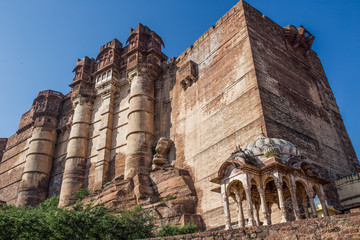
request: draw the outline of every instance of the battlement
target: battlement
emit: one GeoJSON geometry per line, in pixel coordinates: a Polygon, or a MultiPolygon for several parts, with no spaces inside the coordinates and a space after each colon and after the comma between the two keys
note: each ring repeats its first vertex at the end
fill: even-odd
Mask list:
{"type": "Polygon", "coordinates": [[[111,48],[113,49],[118,48],[122,48],[123,46],[122,44],[118,39],[114,38],[114,39],[105,44],[100,47],[100,52],[104,50],[106,48],[111,48]]]}

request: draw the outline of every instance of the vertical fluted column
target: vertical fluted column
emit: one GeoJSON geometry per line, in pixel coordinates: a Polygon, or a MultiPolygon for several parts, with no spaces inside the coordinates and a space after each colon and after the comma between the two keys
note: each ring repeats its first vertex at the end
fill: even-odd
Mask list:
{"type": "Polygon", "coordinates": [[[20,183],[19,192],[17,200],[17,205],[29,206],[27,205],[35,206],[44,201],[47,197],[50,174],[51,172],[54,154],[55,144],[57,136],[56,130],[46,127],[39,126],[33,129],[32,136],[29,142],[29,149],[26,158],[23,175],[20,183]]]}
{"type": "Polygon", "coordinates": [[[313,218],[317,218],[318,217],[314,201],[314,193],[312,189],[309,189],[308,191],[310,207],[311,207],[312,215],[313,218]]]}
{"type": "Polygon", "coordinates": [[[286,212],[285,203],[283,192],[283,184],[282,180],[279,180],[275,182],[278,194],[279,203],[281,212],[281,222],[287,222],[286,212]]]}
{"type": "Polygon", "coordinates": [[[227,193],[226,186],[223,182],[223,184],[221,184],[221,197],[224,210],[225,230],[231,229],[231,219],[229,205],[228,195],[227,193]]]}
{"type": "Polygon", "coordinates": [[[88,145],[89,131],[91,119],[91,113],[93,104],[90,98],[86,98],[78,96],[73,99],[74,113],[69,139],[67,146],[67,153],[60,195],[59,207],[64,207],[75,203],[76,199],[74,195],[77,191],[83,187],[85,175],[86,158],[88,145]]]}
{"type": "Polygon", "coordinates": [[[325,194],[323,188],[323,186],[320,186],[320,190],[319,199],[321,203],[323,211],[324,216],[329,216],[328,210],[325,202],[325,194]]]}
{"type": "Polygon", "coordinates": [[[261,205],[261,211],[263,215],[264,220],[263,225],[269,225],[269,216],[268,212],[267,207],[265,196],[265,190],[260,188],[258,188],[259,193],[260,197],[261,205]]]}
{"type": "Polygon", "coordinates": [[[131,81],[131,95],[129,99],[128,129],[127,140],[127,154],[125,164],[125,179],[132,178],[138,173],[147,174],[151,171],[152,153],[151,147],[152,147],[154,140],[154,79],[151,74],[143,69],[137,69],[131,74],[129,74],[129,81],[131,81]]]}
{"type": "Polygon", "coordinates": [[[245,221],[243,212],[242,203],[242,199],[239,193],[236,193],[235,195],[237,200],[238,216],[238,220],[239,228],[244,228],[245,226],[245,221]]]}
{"type": "Polygon", "coordinates": [[[108,176],[110,156],[112,136],[113,113],[114,109],[113,102],[114,97],[111,91],[101,95],[102,99],[101,116],[100,128],[99,130],[100,134],[98,143],[97,154],[98,152],[97,161],[95,167],[95,174],[94,189],[101,189],[104,183],[108,181],[108,176]]]}

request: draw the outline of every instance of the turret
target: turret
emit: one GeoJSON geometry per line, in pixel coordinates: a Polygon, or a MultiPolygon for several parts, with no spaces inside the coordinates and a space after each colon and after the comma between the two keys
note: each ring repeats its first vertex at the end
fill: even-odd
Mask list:
{"type": "Polygon", "coordinates": [[[17,204],[26,206],[30,205],[35,206],[42,202],[46,199],[49,185],[49,180],[53,162],[55,145],[57,134],[56,129],[58,117],[60,110],[60,106],[63,96],[60,92],[50,90],[46,90],[39,93],[32,106],[34,112],[33,117],[34,125],[31,138],[29,141],[29,149],[26,158],[24,170],[20,184],[17,204]]]}
{"type": "Polygon", "coordinates": [[[74,82],[69,85],[72,89],[72,96],[78,95],[79,94],[85,96],[89,96],[93,95],[93,86],[92,75],[91,75],[93,71],[95,63],[95,59],[91,58],[91,59],[87,56],[82,59],[78,59],[77,64],[73,71],[75,73],[73,81],[74,82]]]}
{"type": "Polygon", "coordinates": [[[128,45],[126,54],[123,55],[127,62],[127,79],[131,85],[131,89],[129,103],[127,145],[127,153],[125,163],[125,179],[136,178],[134,191],[138,200],[148,198],[152,196],[153,192],[148,176],[151,170],[152,155],[152,151],[151,147],[154,143],[154,82],[156,78],[161,70],[161,65],[167,58],[161,51],[161,46],[164,46],[162,39],[153,31],[139,23],[136,30],[131,29],[129,37],[127,41],[128,45]]]}
{"type": "Polygon", "coordinates": [[[73,71],[75,74],[73,82],[68,86],[72,87],[71,99],[74,112],[67,148],[64,172],[60,194],[59,207],[68,206],[76,201],[74,194],[81,188],[83,187],[83,181],[85,177],[86,154],[87,150],[92,107],[94,99],[94,83],[92,73],[95,66],[95,60],[86,57],[81,60],[78,60],[76,66],[73,71]]]}

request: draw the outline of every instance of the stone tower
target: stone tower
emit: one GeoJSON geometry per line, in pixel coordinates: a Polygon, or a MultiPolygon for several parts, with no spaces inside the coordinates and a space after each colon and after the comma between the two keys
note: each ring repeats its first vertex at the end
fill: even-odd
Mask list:
{"type": "MultiPolygon", "coordinates": [[[[131,30],[125,46],[115,38],[101,47],[97,57],[79,59],[74,70],[75,77],[70,85],[72,91],[65,95],[51,90],[40,92],[29,111],[22,116],[17,133],[7,139],[0,139],[0,199],[10,204],[36,205],[52,195],[60,195],[59,207],[69,206],[76,201],[76,193],[84,187],[96,192],[83,201],[95,200],[96,204],[104,203],[117,208],[126,208],[136,204],[142,204],[155,211],[162,223],[181,223],[192,222],[207,228],[224,226],[223,209],[218,193],[212,191],[217,185],[209,181],[218,175],[218,170],[232,154],[237,146],[246,146],[257,139],[263,133],[264,137],[294,144],[298,152],[296,157],[307,160],[317,172],[318,176],[330,182],[323,189],[328,201],[337,208],[338,200],[334,179],[359,171],[359,164],[319,58],[311,48],[315,38],[304,26],[280,26],[245,2],[240,1],[179,56],[168,61],[162,50],[164,44],[160,36],[142,24],[131,30]]],[[[285,216],[283,201],[280,208],[268,206],[275,216],[285,216]]],[[[227,205],[229,215],[236,214],[235,203],[230,201],[227,205]]],[[[253,152],[265,152],[260,146],[251,146],[253,152]]]]}
{"type": "Polygon", "coordinates": [[[61,93],[49,90],[40,92],[38,96],[34,101],[32,106],[33,112],[33,124],[31,136],[29,140],[29,148],[27,152],[24,168],[20,182],[17,200],[17,205],[30,205],[35,206],[42,202],[47,198],[49,183],[49,178],[51,173],[53,161],[55,146],[57,138],[56,126],[60,107],[60,103],[63,97],[61,93]]]}

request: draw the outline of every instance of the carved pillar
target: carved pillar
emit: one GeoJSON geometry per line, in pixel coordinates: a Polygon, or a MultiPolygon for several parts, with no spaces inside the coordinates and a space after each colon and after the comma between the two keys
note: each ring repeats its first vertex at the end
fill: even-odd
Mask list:
{"type": "Polygon", "coordinates": [[[23,175],[20,183],[19,192],[17,200],[17,205],[28,206],[35,206],[44,201],[47,197],[49,181],[53,162],[54,152],[57,135],[56,130],[45,127],[35,127],[32,132],[32,136],[29,142],[29,149],[26,158],[23,175]]]}
{"type": "Polygon", "coordinates": [[[322,207],[324,216],[329,216],[328,210],[325,202],[325,195],[322,184],[320,187],[320,192],[319,197],[322,207]]]}
{"type": "Polygon", "coordinates": [[[276,181],[275,180],[275,184],[277,189],[279,201],[279,204],[281,212],[281,222],[287,222],[286,212],[285,203],[283,192],[283,183],[281,179],[280,179],[276,181]]]}
{"type": "Polygon", "coordinates": [[[231,229],[231,219],[229,207],[228,195],[226,190],[226,186],[223,182],[221,185],[221,197],[224,210],[225,230],[231,229]]]}
{"type": "Polygon", "coordinates": [[[243,184],[245,191],[247,204],[248,206],[248,219],[249,217],[248,225],[251,226],[256,226],[253,213],[253,207],[251,195],[251,185],[250,178],[247,173],[246,175],[246,184],[243,184]]]}
{"type": "Polygon", "coordinates": [[[258,188],[259,193],[260,197],[261,204],[260,208],[261,206],[261,211],[263,215],[264,220],[263,225],[269,225],[269,216],[266,202],[265,195],[265,190],[260,188],[258,188]]]}
{"type": "Polygon", "coordinates": [[[290,180],[290,187],[289,185],[291,197],[292,201],[293,209],[296,220],[300,220],[300,212],[296,195],[296,185],[292,178],[290,180]]]}
{"type": "Polygon", "coordinates": [[[243,212],[242,203],[242,199],[240,194],[238,193],[235,194],[237,200],[238,214],[238,218],[239,228],[244,228],[245,226],[245,221],[243,212]]]}
{"type": "Polygon", "coordinates": [[[305,217],[306,219],[310,218],[309,214],[308,209],[307,199],[305,195],[303,199],[302,198],[302,203],[304,211],[305,217]]]}
{"type": "Polygon", "coordinates": [[[71,100],[73,101],[74,111],[73,120],[68,143],[67,148],[67,153],[60,195],[59,207],[64,207],[72,204],[76,202],[75,193],[83,187],[85,175],[86,158],[88,145],[89,131],[91,117],[92,103],[91,99],[80,96],[76,96],[71,100]]]}
{"type": "Polygon", "coordinates": [[[97,150],[98,155],[97,160],[95,167],[95,174],[94,189],[101,189],[104,183],[109,182],[108,176],[110,156],[112,137],[112,131],[114,108],[114,97],[115,87],[112,80],[110,81],[107,86],[99,91],[98,89],[99,94],[101,94],[102,105],[100,110],[101,112],[101,119],[99,133],[100,133],[97,150]]]}
{"type": "Polygon", "coordinates": [[[256,225],[258,226],[262,225],[260,223],[260,218],[259,214],[260,210],[260,206],[255,205],[254,212],[255,210],[255,215],[256,225]]]}
{"type": "Polygon", "coordinates": [[[308,193],[309,197],[309,201],[311,208],[313,218],[317,218],[318,217],[314,201],[314,193],[312,189],[309,189],[308,191],[309,195],[308,193]]]}

